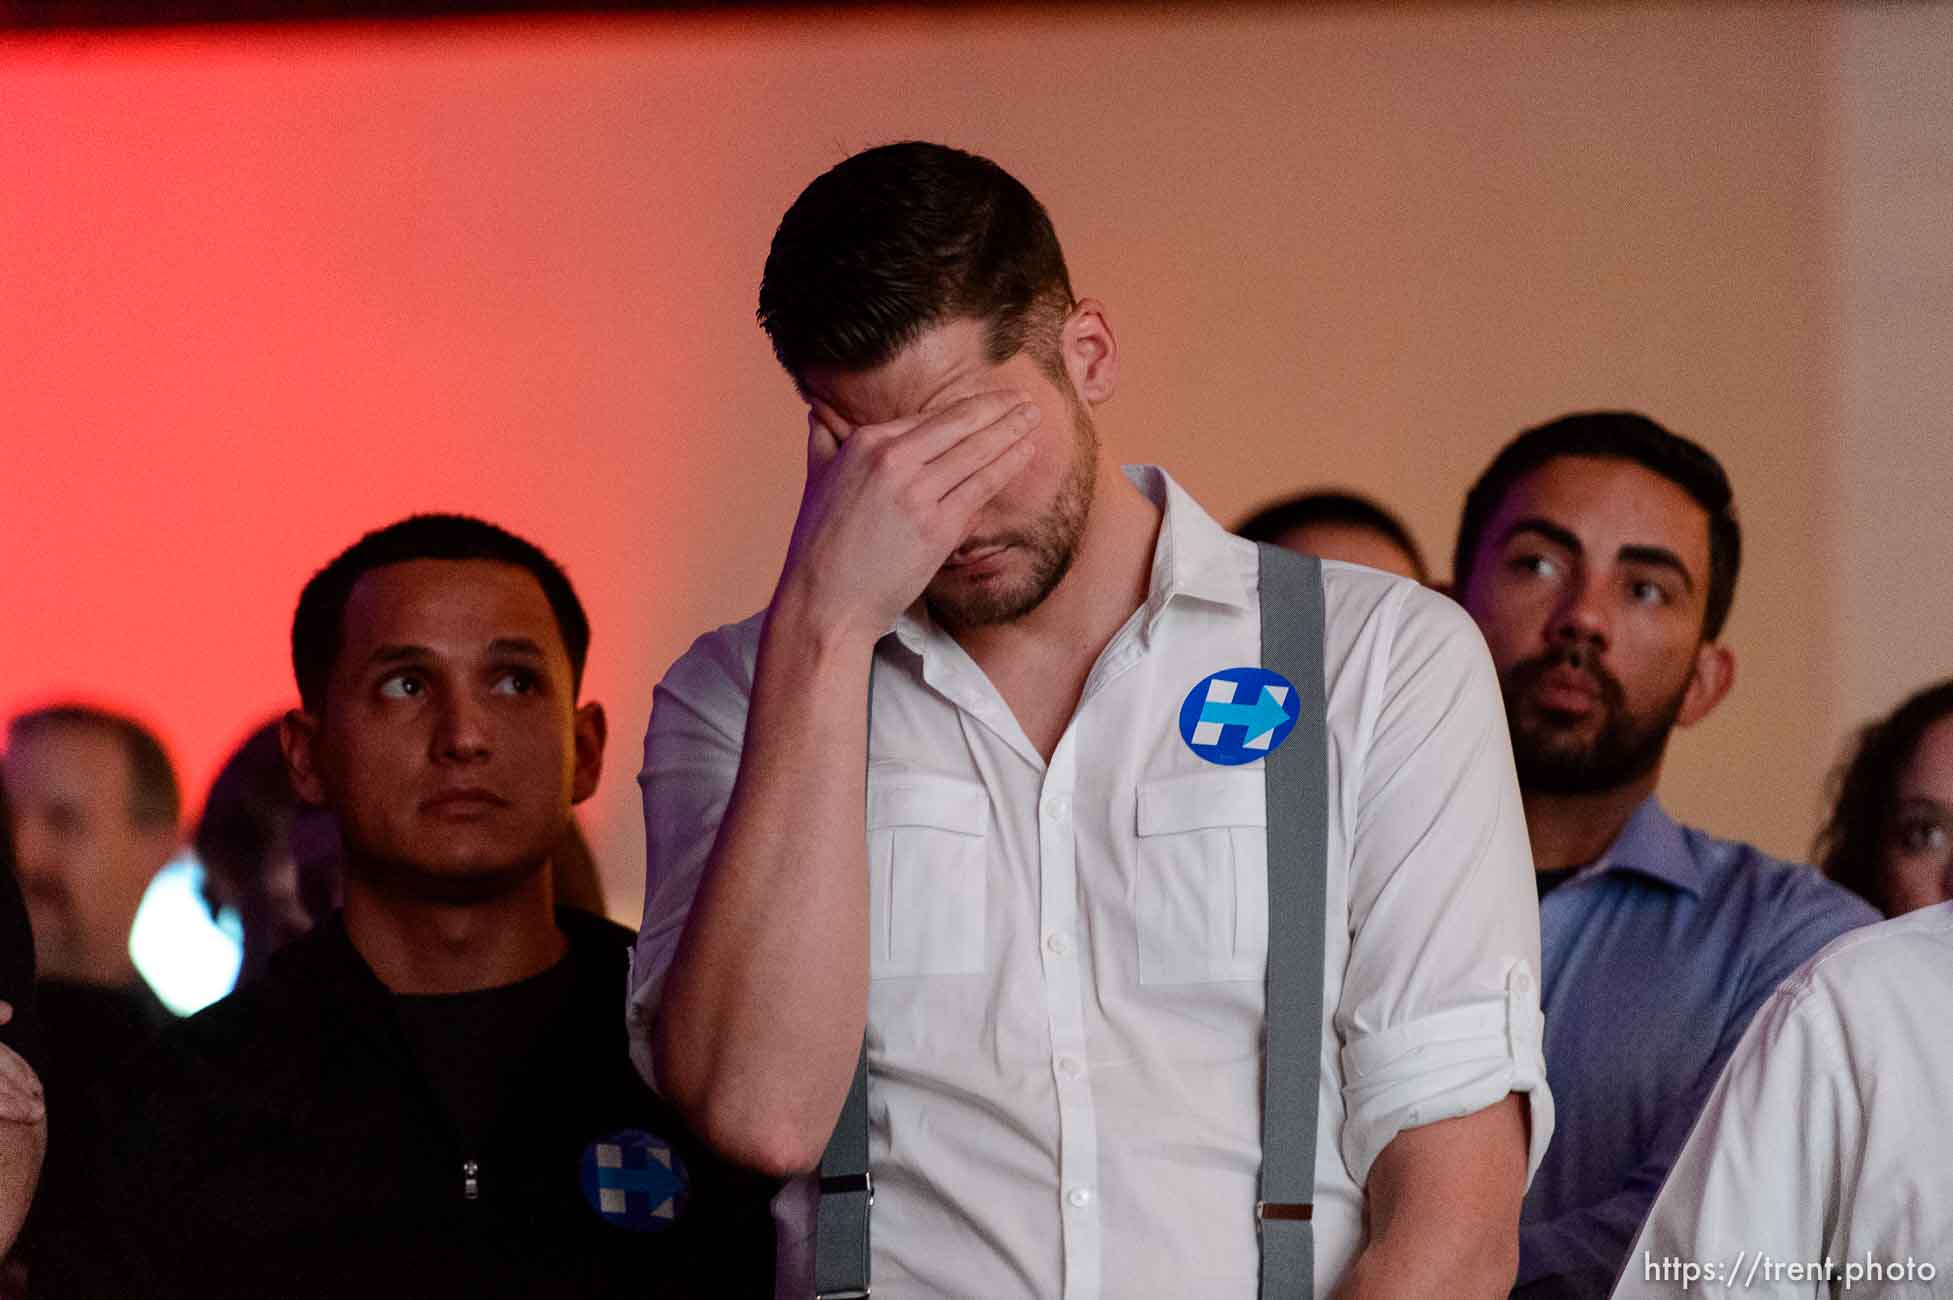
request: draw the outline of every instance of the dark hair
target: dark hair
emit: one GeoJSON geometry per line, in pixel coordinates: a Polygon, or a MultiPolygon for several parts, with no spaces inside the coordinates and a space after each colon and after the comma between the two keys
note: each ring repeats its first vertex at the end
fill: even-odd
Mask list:
{"type": "Polygon", "coordinates": [[[1280,538],[1295,530],[1318,525],[1341,525],[1365,528],[1383,535],[1407,555],[1420,583],[1428,583],[1428,571],[1422,555],[1403,523],[1391,512],[1367,497],[1338,491],[1314,491],[1283,498],[1257,509],[1233,529],[1234,533],[1254,541],[1278,544],[1280,538]]]}
{"type": "Polygon", "coordinates": [[[181,813],[180,790],[174,768],[163,745],[153,732],[131,717],[89,704],[65,702],[18,715],[9,725],[10,742],[48,730],[65,727],[90,729],[109,735],[123,746],[130,768],[130,818],[135,825],[176,827],[181,813]]]}
{"type": "Polygon", "coordinates": [[[1828,786],[1832,808],[1814,844],[1813,857],[1826,876],[1860,895],[1882,912],[1887,911],[1880,879],[1881,850],[1890,832],[1896,789],[1903,770],[1911,760],[1926,730],[1953,713],[1953,678],[1919,689],[1889,714],[1860,729],[1845,761],[1833,771],[1828,786]]]}
{"type": "Polygon", "coordinates": [[[301,594],[291,628],[293,665],[302,702],[309,712],[318,713],[342,638],[344,609],[354,586],[368,571],[421,559],[495,561],[524,569],[536,578],[552,609],[572,667],[574,688],[579,691],[590,638],[588,620],[571,584],[561,567],[533,544],[493,524],[473,517],[450,514],[418,514],[367,534],[311,577],[301,594]]]}
{"type": "Polygon", "coordinates": [[[1453,558],[1454,593],[1464,600],[1482,533],[1514,484],[1547,462],[1568,455],[1629,460],[1676,484],[1709,514],[1709,569],[1703,640],[1715,641],[1723,630],[1733,599],[1741,555],[1740,528],[1733,507],[1733,491],[1723,467],[1711,453],[1693,441],[1672,433],[1645,415],[1626,411],[1600,411],[1570,414],[1528,430],[1506,444],[1471,489],[1466,499],[1453,558]]]}
{"type": "Polygon", "coordinates": [[[274,719],[255,730],[228,758],[213,781],[192,838],[193,848],[205,871],[204,899],[214,917],[223,905],[251,891],[264,874],[267,863],[277,854],[287,851],[291,825],[300,801],[292,788],[280,744],[278,722],[274,719]]]}
{"type": "Polygon", "coordinates": [[[882,365],[932,327],[960,317],[985,321],[987,359],[1000,364],[1027,347],[1048,374],[1059,371],[1057,330],[1074,303],[1065,261],[1047,212],[1029,190],[992,161],[947,146],[910,141],[870,148],[843,161],[810,183],[782,217],[763,270],[757,315],[786,371],[798,382],[804,367],[820,363],[856,372],[882,365]]]}

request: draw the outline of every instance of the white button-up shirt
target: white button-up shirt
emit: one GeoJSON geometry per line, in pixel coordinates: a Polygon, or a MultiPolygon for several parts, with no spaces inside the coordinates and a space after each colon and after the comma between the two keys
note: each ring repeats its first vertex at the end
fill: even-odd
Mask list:
{"type": "Polygon", "coordinates": [[[1839,937],[1788,979],[1756,1014],[1658,1197],[1620,1277],[1616,1298],[1690,1295],[1769,1297],[1953,1297],[1953,1126],[1945,1121],[1953,1090],[1953,903],[1945,903],[1839,937]]]}
{"type": "MultiPolygon", "coordinates": [[[[877,647],[867,808],[872,980],[867,1020],[876,1296],[1255,1298],[1267,873],[1262,765],[1214,766],[1183,742],[1177,719],[1188,690],[1219,669],[1261,664],[1256,548],[1228,534],[1159,469],[1131,468],[1129,477],[1164,510],[1147,599],[1104,649],[1050,761],[1040,756],[984,673],[918,606],[877,647]]],[[[1499,688],[1479,632],[1455,604],[1414,584],[1354,565],[1324,565],[1329,780],[1327,938],[1314,1215],[1318,1295],[1339,1280],[1364,1242],[1362,1185],[1377,1154],[1400,1130],[1480,1110],[1516,1090],[1532,1098],[1530,1174],[1553,1128],[1539,1044],[1537,897],[1499,688]]],[[[630,1013],[636,1059],[649,1073],[648,1027],[737,770],[760,630],[759,618],[703,636],[657,688],[643,772],[649,859],[646,916],[635,954],[630,1013]]],[[[806,1294],[807,1201],[784,1197],[783,1295],[806,1294]]]]}

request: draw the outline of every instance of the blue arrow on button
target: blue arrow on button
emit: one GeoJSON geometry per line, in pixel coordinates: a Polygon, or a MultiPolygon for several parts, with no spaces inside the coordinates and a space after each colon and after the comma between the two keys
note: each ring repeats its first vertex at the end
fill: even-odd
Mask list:
{"type": "Polygon", "coordinates": [[[1238,725],[1247,728],[1247,747],[1267,749],[1266,737],[1292,719],[1280,700],[1289,693],[1285,688],[1271,688],[1264,685],[1252,706],[1210,700],[1202,705],[1200,721],[1224,726],[1238,725]]]}
{"type": "Polygon", "coordinates": [[[684,1164],[664,1139],[642,1130],[624,1130],[588,1144],[581,1162],[580,1180],[586,1201],[608,1224],[634,1231],[660,1231],[682,1216],[689,1191],[689,1176],[684,1164]]]}
{"type": "Polygon", "coordinates": [[[1279,674],[1255,666],[1224,669],[1201,680],[1189,691],[1182,704],[1178,721],[1183,739],[1193,753],[1204,760],[1222,765],[1241,765],[1266,756],[1285,741],[1300,713],[1299,694],[1291,682],[1279,674]]]}

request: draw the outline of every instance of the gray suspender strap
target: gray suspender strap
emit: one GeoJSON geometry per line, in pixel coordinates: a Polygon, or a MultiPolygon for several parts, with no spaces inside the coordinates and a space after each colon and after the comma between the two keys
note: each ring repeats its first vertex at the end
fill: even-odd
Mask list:
{"type": "MultiPolygon", "coordinates": [[[[873,1187],[869,1164],[866,1046],[864,1042],[846,1099],[820,1163],[814,1262],[814,1288],[816,1300],[866,1300],[870,1295],[870,1211],[873,1201],[873,1187]]],[[[872,758],[872,726],[874,667],[871,657],[866,710],[870,762],[872,758]]]]}
{"type": "Polygon", "coordinates": [[[818,1300],[863,1300],[870,1295],[870,1208],[873,1202],[872,1178],[869,1171],[866,1056],[864,1046],[835,1130],[821,1160],[815,1243],[815,1293],[818,1300]]]}
{"type": "Polygon", "coordinates": [[[1269,934],[1266,988],[1261,1184],[1257,1212],[1261,1241],[1260,1300],[1306,1300],[1313,1296],[1314,1249],[1312,1215],[1322,1026],[1327,859],[1327,756],[1323,651],[1324,612],[1320,561],[1264,544],[1259,547],[1262,666],[1281,674],[1297,687],[1300,709],[1293,733],[1264,760],[1269,934]]]}
{"type": "MultiPolygon", "coordinates": [[[[1293,734],[1264,760],[1269,906],[1261,1190],[1256,1212],[1261,1238],[1261,1300],[1309,1300],[1313,1295],[1312,1212],[1322,1019],[1327,859],[1327,763],[1323,659],[1323,605],[1320,561],[1262,544],[1259,549],[1262,665],[1285,676],[1298,689],[1300,710],[1293,734]]],[[[864,1046],[846,1101],[821,1162],[815,1243],[815,1300],[866,1300],[870,1295],[870,1212],[874,1191],[868,1165],[867,1069],[864,1046]]]]}

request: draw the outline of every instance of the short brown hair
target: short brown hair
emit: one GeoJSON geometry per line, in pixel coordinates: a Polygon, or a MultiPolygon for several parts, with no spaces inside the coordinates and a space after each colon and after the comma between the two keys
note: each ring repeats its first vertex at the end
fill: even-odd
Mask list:
{"type": "Polygon", "coordinates": [[[130,766],[130,818],[136,825],[176,827],[181,815],[181,795],[176,773],[165,749],[154,733],[133,718],[98,706],[75,702],[63,702],[18,715],[9,725],[9,742],[62,727],[89,729],[112,736],[123,746],[130,766]]]}

